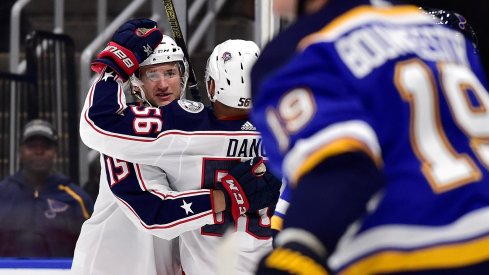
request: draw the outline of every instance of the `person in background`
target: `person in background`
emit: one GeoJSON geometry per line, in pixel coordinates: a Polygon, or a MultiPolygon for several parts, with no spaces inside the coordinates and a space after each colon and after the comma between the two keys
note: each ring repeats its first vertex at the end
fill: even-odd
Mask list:
{"type": "Polygon", "coordinates": [[[21,143],[19,148],[20,170],[13,175],[6,178],[0,182],[0,257],[71,257],[83,222],[89,218],[93,210],[93,200],[76,184],[71,179],[55,170],[55,163],[58,152],[58,142],[56,133],[52,125],[47,121],[36,119],[27,123],[22,133],[21,143]]]}

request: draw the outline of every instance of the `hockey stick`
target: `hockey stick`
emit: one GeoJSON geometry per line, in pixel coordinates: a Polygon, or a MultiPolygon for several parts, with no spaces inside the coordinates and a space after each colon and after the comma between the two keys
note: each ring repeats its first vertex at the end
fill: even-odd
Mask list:
{"type": "Polygon", "coordinates": [[[185,41],[183,37],[178,19],[175,10],[172,0],[163,0],[163,4],[167,15],[174,38],[177,45],[181,48],[188,63],[189,67],[189,77],[188,81],[191,94],[194,101],[201,101],[200,93],[199,92],[195,75],[194,70],[189,57],[188,52],[185,41]]]}

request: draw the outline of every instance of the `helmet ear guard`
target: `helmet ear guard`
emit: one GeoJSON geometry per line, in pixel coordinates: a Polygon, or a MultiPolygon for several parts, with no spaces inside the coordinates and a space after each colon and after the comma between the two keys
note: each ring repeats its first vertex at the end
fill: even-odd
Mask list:
{"type": "Polygon", "coordinates": [[[205,80],[208,97],[211,102],[219,101],[221,103],[230,107],[242,109],[251,109],[250,73],[252,66],[256,61],[260,52],[259,48],[253,41],[239,40],[228,40],[216,46],[207,61],[205,80]],[[214,79],[214,94],[212,95],[209,89],[209,81],[214,79]]]}

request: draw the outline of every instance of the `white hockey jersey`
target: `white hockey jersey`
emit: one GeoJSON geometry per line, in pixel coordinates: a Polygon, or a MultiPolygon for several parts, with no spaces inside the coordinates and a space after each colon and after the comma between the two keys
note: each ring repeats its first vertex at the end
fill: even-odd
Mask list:
{"type": "Polygon", "coordinates": [[[252,274],[254,267],[263,254],[271,250],[270,209],[264,209],[256,213],[242,216],[235,225],[230,218],[219,214],[214,216],[211,191],[222,176],[226,175],[228,170],[243,159],[264,155],[259,134],[246,118],[231,120],[217,120],[211,110],[199,103],[183,100],[176,101],[164,107],[159,108],[127,106],[120,82],[111,72],[104,72],[90,89],[81,115],[80,126],[80,135],[86,145],[113,158],[114,171],[106,171],[110,188],[113,194],[122,202],[134,223],[162,238],[169,239],[179,236],[181,264],[186,275],[217,274],[218,266],[226,259],[216,259],[217,250],[222,241],[222,236],[230,226],[234,228],[236,240],[233,249],[237,254],[233,274],[252,274]],[[122,180],[132,173],[139,174],[142,166],[126,167],[123,160],[154,166],[163,169],[166,173],[169,185],[159,184],[148,184],[143,176],[136,181],[129,183],[122,180]]]}
{"type": "MultiPolygon", "coordinates": [[[[135,215],[112,192],[107,180],[108,171],[114,171],[113,163],[117,163],[111,157],[100,155],[101,173],[99,191],[92,216],[83,224],[76,246],[71,270],[71,274],[82,275],[131,275],[135,274],[156,275],[182,275],[178,249],[178,238],[167,240],[154,236],[150,231],[143,229],[137,220],[130,218],[135,215]]],[[[118,183],[123,184],[129,184],[140,177],[145,179],[146,184],[151,185],[155,184],[165,186],[166,178],[164,172],[156,167],[134,164],[123,162],[118,162],[120,166],[125,168],[130,166],[134,169],[140,168],[138,174],[129,174],[118,183]]]]}

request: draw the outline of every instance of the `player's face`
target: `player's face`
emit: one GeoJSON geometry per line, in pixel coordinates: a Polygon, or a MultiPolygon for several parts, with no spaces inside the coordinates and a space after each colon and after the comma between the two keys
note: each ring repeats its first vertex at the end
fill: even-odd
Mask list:
{"type": "Polygon", "coordinates": [[[275,14],[279,16],[284,18],[291,19],[295,18],[296,9],[298,0],[274,0],[273,3],[273,10],[275,14]]]}
{"type": "Polygon", "coordinates": [[[316,12],[328,2],[328,0],[274,0],[273,5],[273,10],[275,14],[281,17],[291,20],[295,19],[297,15],[298,2],[301,1],[304,9],[305,14],[316,12]]]}
{"type": "Polygon", "coordinates": [[[154,106],[163,106],[168,104],[174,100],[180,98],[181,90],[181,83],[182,79],[178,65],[176,62],[166,63],[141,67],[140,78],[144,85],[144,91],[146,99],[154,106]]]}

